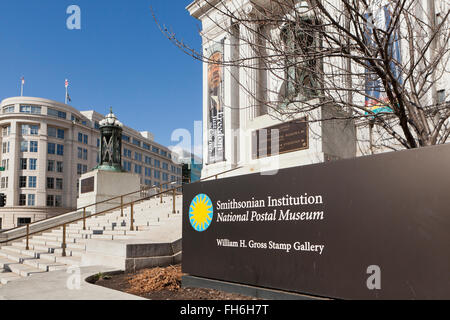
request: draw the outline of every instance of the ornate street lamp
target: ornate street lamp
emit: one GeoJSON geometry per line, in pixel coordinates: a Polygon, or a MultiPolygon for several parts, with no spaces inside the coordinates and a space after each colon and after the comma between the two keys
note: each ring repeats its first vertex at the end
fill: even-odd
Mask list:
{"type": "Polygon", "coordinates": [[[109,114],[99,123],[100,127],[100,137],[101,141],[100,146],[100,163],[96,169],[107,171],[123,172],[122,165],[121,157],[122,143],[122,137],[123,125],[116,117],[112,111],[112,107],[109,114]]]}

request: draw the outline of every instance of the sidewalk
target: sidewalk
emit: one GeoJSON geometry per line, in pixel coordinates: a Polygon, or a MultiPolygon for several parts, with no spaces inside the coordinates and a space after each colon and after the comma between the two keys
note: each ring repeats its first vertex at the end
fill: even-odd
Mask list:
{"type": "MultiPolygon", "coordinates": [[[[56,271],[37,274],[11,282],[5,285],[0,286],[0,300],[146,300],[140,297],[94,285],[86,282],[85,279],[100,272],[107,272],[116,271],[110,267],[98,266],[92,267],[83,267],[79,268],[80,272],[80,284],[79,289],[69,289],[68,284],[68,280],[75,279],[76,274],[65,271],[56,271]]],[[[74,281],[69,282],[73,285],[74,281]]]]}

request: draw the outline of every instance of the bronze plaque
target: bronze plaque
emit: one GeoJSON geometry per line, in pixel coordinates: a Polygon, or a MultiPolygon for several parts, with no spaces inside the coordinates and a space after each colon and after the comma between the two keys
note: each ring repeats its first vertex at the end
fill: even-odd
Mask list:
{"type": "Polygon", "coordinates": [[[309,148],[308,133],[308,128],[307,117],[261,129],[257,130],[252,133],[252,158],[255,159],[267,157],[277,154],[275,150],[271,150],[277,145],[271,145],[275,143],[276,133],[278,130],[279,143],[278,154],[280,154],[302,150],[309,148]]]}
{"type": "Polygon", "coordinates": [[[94,185],[95,177],[89,177],[91,178],[87,178],[81,181],[81,194],[89,193],[94,191],[94,185]]]}

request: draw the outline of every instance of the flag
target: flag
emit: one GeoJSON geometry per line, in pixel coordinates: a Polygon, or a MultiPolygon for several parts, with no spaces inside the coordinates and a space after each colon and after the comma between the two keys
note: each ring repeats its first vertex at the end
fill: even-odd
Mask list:
{"type": "Polygon", "coordinates": [[[68,88],[69,84],[68,79],[65,79],[65,87],[68,88]]]}
{"type": "Polygon", "coordinates": [[[72,101],[70,97],[68,91],[66,97],[69,102],[71,102],[72,101]]]}
{"type": "Polygon", "coordinates": [[[21,79],[22,86],[23,85],[25,84],[25,80],[23,76],[21,79]]]}

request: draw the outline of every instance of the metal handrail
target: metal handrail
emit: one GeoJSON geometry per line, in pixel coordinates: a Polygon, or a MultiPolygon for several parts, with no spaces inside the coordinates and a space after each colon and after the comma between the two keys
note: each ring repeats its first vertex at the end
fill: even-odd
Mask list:
{"type": "MultiPolygon", "coordinates": [[[[111,208],[86,216],[86,208],[98,204],[104,203],[105,201],[83,207],[83,217],[79,218],[50,227],[38,231],[30,232],[30,224],[26,224],[26,234],[9,239],[0,240],[0,243],[6,243],[18,240],[26,237],[26,250],[29,250],[29,238],[34,235],[63,227],[62,256],[66,256],[66,225],[81,221],[83,221],[83,229],[86,230],[86,219],[97,216],[102,215],[120,208],[121,210],[121,216],[123,216],[123,209],[128,206],[130,206],[130,231],[134,231],[134,212],[133,208],[136,203],[142,202],[160,196],[162,203],[162,196],[167,193],[171,192],[173,200],[173,209],[172,213],[175,213],[176,190],[183,187],[183,185],[162,191],[158,193],[141,198],[127,203],[123,203],[123,197],[135,193],[145,191],[145,189],[130,193],[115,197],[109,200],[121,197],[121,205],[111,208]]],[[[238,167],[198,180],[197,182],[216,177],[216,180],[219,175],[227,173],[242,168],[238,167]]],[[[150,190],[156,186],[154,186],[146,189],[150,190]]],[[[164,185],[160,185],[159,187],[164,185]]]]}
{"type": "MultiPolygon", "coordinates": [[[[168,185],[174,183],[172,182],[168,182],[157,186],[147,186],[137,191],[132,192],[117,196],[91,204],[78,208],[73,211],[72,211],[65,213],[65,214],[82,210],[85,211],[87,208],[108,202],[114,200],[128,196],[133,195],[131,194],[139,193],[147,191],[154,189],[161,189],[162,186],[168,185]]],[[[40,223],[57,217],[61,215],[56,215],[58,216],[53,216],[48,218],[42,219],[32,222],[29,224],[30,226],[39,223],[40,223]]],[[[8,232],[13,231],[17,229],[23,228],[25,226],[17,226],[17,227],[10,229],[2,231],[4,232],[8,232]]]]}

